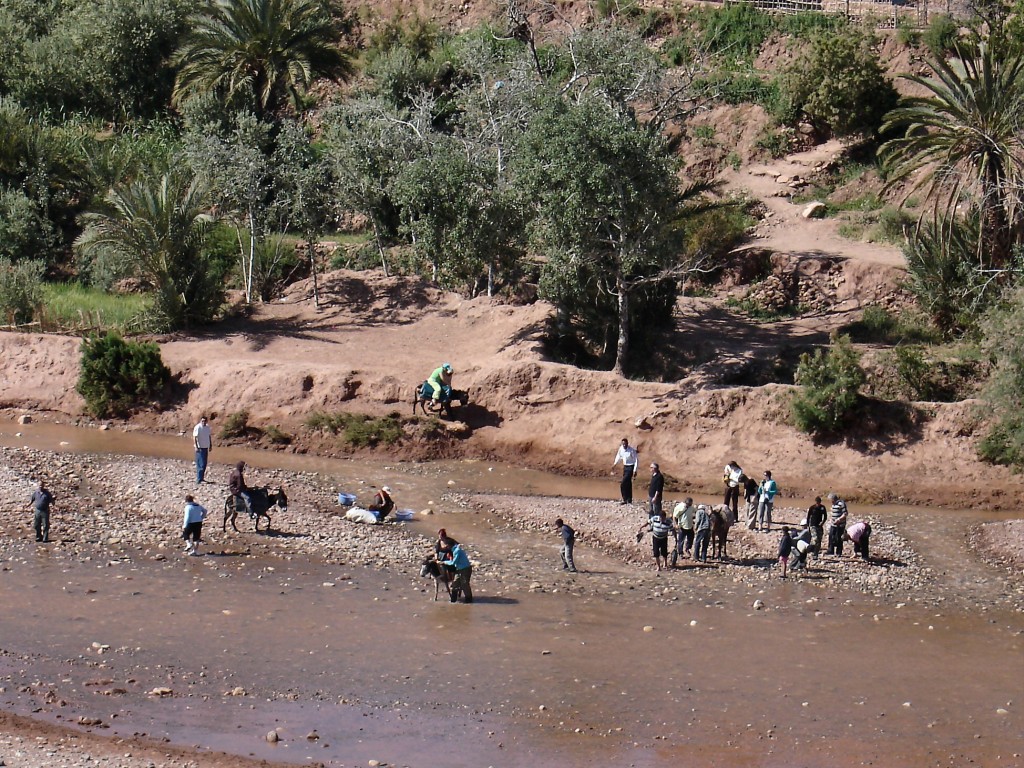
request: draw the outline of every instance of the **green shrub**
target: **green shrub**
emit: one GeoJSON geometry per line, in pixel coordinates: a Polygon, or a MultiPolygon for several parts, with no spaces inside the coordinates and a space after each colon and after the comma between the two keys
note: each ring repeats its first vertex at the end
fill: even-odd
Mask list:
{"type": "Polygon", "coordinates": [[[262,429],[264,435],[268,438],[271,443],[275,445],[286,445],[292,443],[292,437],[276,426],[270,425],[262,429]]]}
{"type": "Polygon", "coordinates": [[[991,462],[1024,468],[1024,409],[1020,406],[1024,400],[1024,289],[1017,287],[1004,296],[1000,304],[990,309],[981,320],[980,327],[983,337],[982,348],[992,361],[994,366],[981,395],[986,407],[984,412],[991,419],[989,430],[979,445],[979,456],[991,462]]]}
{"type": "Polygon", "coordinates": [[[931,326],[926,318],[919,313],[905,311],[896,316],[886,308],[876,305],[869,305],[865,309],[861,318],[842,327],[840,332],[849,336],[855,343],[886,344],[901,344],[910,343],[927,344],[938,343],[941,339],[941,333],[931,326]]]}
{"type": "Polygon", "coordinates": [[[833,433],[838,431],[850,421],[861,403],[860,388],[866,381],[866,374],[860,365],[859,356],[847,336],[838,336],[827,350],[818,349],[812,354],[805,353],[801,355],[795,379],[800,388],[792,403],[792,410],[796,426],[804,432],[813,433],[833,433]]]}
{"type": "Polygon", "coordinates": [[[38,306],[42,303],[43,289],[42,278],[44,270],[43,261],[30,260],[13,263],[7,257],[0,257],[0,316],[6,324],[13,325],[25,324],[32,320],[38,306]]]}
{"type": "Polygon", "coordinates": [[[692,14],[699,27],[702,42],[706,49],[720,56],[735,60],[751,61],[755,56],[773,29],[774,23],[772,17],[747,3],[731,3],[716,7],[700,7],[692,14]]]}
{"type": "Polygon", "coordinates": [[[959,37],[959,25],[954,19],[947,15],[941,14],[933,18],[921,36],[921,40],[932,56],[938,59],[944,59],[948,53],[952,51],[959,37]]]}
{"type": "Polygon", "coordinates": [[[378,445],[392,445],[398,442],[404,434],[402,419],[398,412],[393,412],[384,417],[374,418],[365,414],[356,414],[340,412],[334,413],[313,412],[305,419],[305,425],[311,429],[323,430],[342,437],[345,442],[355,447],[374,447],[378,445]]]}
{"type": "Polygon", "coordinates": [[[897,105],[898,95],[872,47],[873,40],[865,34],[849,30],[841,33],[818,36],[795,62],[786,68],[778,81],[781,95],[779,117],[786,122],[803,119],[810,123],[820,137],[837,137],[876,133],[887,112],[897,105]]]}
{"type": "Polygon", "coordinates": [[[778,159],[787,155],[791,148],[791,135],[783,131],[770,128],[765,128],[754,144],[756,147],[769,155],[772,159],[778,159]]]}
{"type": "Polygon", "coordinates": [[[793,14],[781,16],[777,20],[778,30],[784,34],[801,39],[809,40],[823,33],[834,33],[847,27],[849,23],[845,17],[813,11],[804,11],[793,14]]]}
{"type": "Polygon", "coordinates": [[[249,418],[250,414],[246,409],[228,414],[225,418],[219,434],[220,439],[233,439],[245,437],[249,430],[249,418]]]}
{"type": "Polygon", "coordinates": [[[79,380],[76,389],[85,398],[87,411],[97,417],[126,414],[146,401],[158,396],[171,380],[170,370],[163,364],[158,346],[154,343],[127,342],[113,332],[105,335],[93,335],[83,340],[79,380]]]}
{"type": "Polygon", "coordinates": [[[6,258],[13,262],[24,260],[36,260],[51,264],[58,251],[58,236],[51,222],[41,214],[38,205],[34,202],[21,190],[12,190],[0,188],[0,258],[6,258]]]}

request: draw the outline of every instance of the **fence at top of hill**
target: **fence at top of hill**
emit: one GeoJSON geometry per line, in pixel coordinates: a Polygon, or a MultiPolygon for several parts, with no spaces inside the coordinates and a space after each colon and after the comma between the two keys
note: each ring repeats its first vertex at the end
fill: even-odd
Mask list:
{"type": "Polygon", "coordinates": [[[817,12],[845,16],[852,21],[863,22],[874,20],[877,28],[895,28],[901,26],[916,28],[926,27],[937,16],[943,15],[964,19],[968,13],[968,0],[879,0],[726,0],[726,2],[746,2],[765,12],[790,14],[806,12],[817,12]]]}

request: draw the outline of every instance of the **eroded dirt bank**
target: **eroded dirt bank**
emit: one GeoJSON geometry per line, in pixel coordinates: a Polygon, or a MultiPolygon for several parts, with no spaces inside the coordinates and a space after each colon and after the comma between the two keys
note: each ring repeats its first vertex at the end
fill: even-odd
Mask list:
{"type": "MultiPolygon", "coordinates": [[[[311,413],[410,414],[412,387],[444,360],[456,366],[456,386],[470,390],[472,399],[455,431],[443,440],[419,438],[413,425],[407,440],[381,454],[406,458],[485,457],[570,475],[608,476],[617,444],[624,435],[640,449],[643,461],[655,460],[678,489],[717,493],[723,465],[734,459],[756,476],[769,467],[785,492],[806,496],[836,490],[857,501],[1016,510],[1024,505],[1024,481],[1007,470],[978,461],[975,446],[984,429],[978,402],[916,404],[917,418],[910,424],[877,413],[842,441],[816,442],[790,425],[789,386],[725,387],[718,381],[729,371],[772,359],[782,349],[827,341],[828,333],[863,304],[855,297],[895,278],[876,276],[880,266],[842,265],[829,300],[838,311],[771,324],[757,324],[703,299],[681,300],[676,335],[667,343],[682,356],[693,355],[704,361],[682,380],[666,383],[624,380],[606,372],[581,370],[544,360],[539,339],[550,309],[544,304],[510,307],[485,298],[463,300],[416,280],[342,271],[324,277],[325,306],[318,312],[300,283],[281,301],[257,308],[251,318],[225,323],[215,334],[161,338],[162,356],[181,383],[177,397],[114,427],[186,433],[204,412],[210,415],[216,433],[228,414],[246,409],[255,428],[277,427],[293,439],[285,450],[340,456],[353,454],[339,439],[304,426],[311,413]]],[[[81,419],[82,402],[74,390],[78,374],[78,341],[64,337],[0,333],[0,376],[5,383],[0,402],[11,414],[51,420],[81,419]]]]}

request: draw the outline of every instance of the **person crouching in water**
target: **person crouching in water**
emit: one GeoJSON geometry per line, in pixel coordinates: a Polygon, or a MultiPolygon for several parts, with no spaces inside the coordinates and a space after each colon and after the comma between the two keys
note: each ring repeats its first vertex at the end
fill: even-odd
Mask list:
{"type": "Polygon", "coordinates": [[[368,509],[376,517],[378,522],[383,522],[386,517],[394,510],[395,504],[391,496],[391,488],[388,486],[383,486],[375,496],[368,509]]]}
{"type": "Polygon", "coordinates": [[[201,541],[202,525],[208,511],[202,506],[196,503],[192,495],[186,495],[182,537],[186,543],[186,553],[190,555],[199,555],[198,546],[201,541]]]}

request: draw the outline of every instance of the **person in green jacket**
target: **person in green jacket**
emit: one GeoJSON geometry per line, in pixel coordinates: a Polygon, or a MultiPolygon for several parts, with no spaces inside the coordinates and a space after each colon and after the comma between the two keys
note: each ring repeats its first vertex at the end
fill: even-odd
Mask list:
{"type": "Polygon", "coordinates": [[[427,380],[427,384],[432,388],[431,399],[434,404],[450,401],[452,392],[453,366],[449,363],[444,363],[434,371],[427,380]]]}

